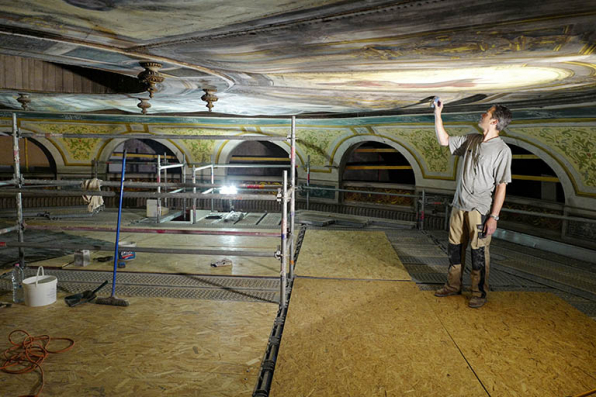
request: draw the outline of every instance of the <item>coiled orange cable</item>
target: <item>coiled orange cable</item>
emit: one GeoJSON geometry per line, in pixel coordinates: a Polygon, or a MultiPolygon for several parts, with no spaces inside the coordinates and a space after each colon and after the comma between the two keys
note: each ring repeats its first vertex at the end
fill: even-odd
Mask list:
{"type": "Polygon", "coordinates": [[[71,349],[75,343],[74,339],[66,338],[53,338],[48,335],[32,336],[24,330],[19,329],[11,332],[8,337],[9,341],[13,346],[3,352],[5,361],[0,370],[6,373],[13,374],[24,374],[39,369],[41,376],[41,385],[38,391],[35,395],[19,396],[22,397],[38,397],[43,389],[44,385],[44,373],[41,365],[46,358],[51,354],[63,353],[71,349]],[[68,346],[59,350],[49,350],[48,347],[51,341],[61,340],[70,342],[68,346]],[[15,342],[11,337],[16,333],[21,333],[25,335],[21,342],[15,342]]]}

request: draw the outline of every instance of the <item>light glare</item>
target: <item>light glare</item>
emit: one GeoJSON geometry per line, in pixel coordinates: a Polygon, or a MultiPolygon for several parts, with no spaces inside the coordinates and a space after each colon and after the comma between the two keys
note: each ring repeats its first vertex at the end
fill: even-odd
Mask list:
{"type": "Polygon", "coordinates": [[[220,193],[223,194],[237,194],[237,188],[234,186],[225,186],[221,188],[220,189],[220,193]]]}

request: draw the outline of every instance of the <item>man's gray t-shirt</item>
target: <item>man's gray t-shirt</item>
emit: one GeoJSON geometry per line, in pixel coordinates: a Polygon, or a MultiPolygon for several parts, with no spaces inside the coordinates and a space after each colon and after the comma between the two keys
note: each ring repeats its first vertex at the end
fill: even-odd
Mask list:
{"type": "Polygon", "coordinates": [[[471,134],[464,136],[449,136],[449,149],[453,155],[463,156],[463,165],[459,170],[456,190],[453,203],[453,207],[466,211],[478,210],[483,215],[489,213],[492,203],[492,194],[497,184],[511,183],[511,161],[512,157],[511,150],[500,137],[493,138],[483,143],[484,136],[481,134],[471,134]]]}

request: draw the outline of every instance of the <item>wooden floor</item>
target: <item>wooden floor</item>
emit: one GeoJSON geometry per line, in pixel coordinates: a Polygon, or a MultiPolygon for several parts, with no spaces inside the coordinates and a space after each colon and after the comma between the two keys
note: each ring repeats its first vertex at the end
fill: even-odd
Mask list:
{"type": "MultiPolygon", "coordinates": [[[[515,292],[491,292],[489,303],[481,309],[468,309],[465,295],[439,299],[417,289],[383,232],[307,231],[296,267],[298,276],[294,284],[270,395],[275,397],[312,396],[554,396],[574,395],[596,387],[596,323],[557,297],[542,293],[515,292]]],[[[47,385],[42,396],[251,396],[278,307],[270,303],[212,301],[159,298],[129,298],[130,308],[87,304],[74,308],[66,307],[60,298],[54,305],[33,309],[21,305],[0,309],[0,350],[9,347],[7,336],[11,331],[22,328],[33,334],[72,337],[77,343],[72,351],[50,357],[44,365],[47,385]]],[[[126,270],[223,274],[278,275],[279,261],[269,264],[258,262],[217,269],[210,268],[208,259],[184,256],[144,254],[128,264],[126,270]]],[[[18,376],[0,373],[0,396],[31,394],[39,376],[33,374],[18,376]]],[[[202,246],[229,246],[262,249],[278,243],[264,238],[200,237],[202,246]]],[[[141,245],[163,244],[193,246],[199,243],[192,238],[146,234],[137,240],[141,245]],[[163,237],[175,237],[169,244],[163,237]]],[[[105,270],[111,270],[112,263],[88,266],[105,270]]],[[[112,241],[113,234],[106,233],[105,241],[112,241]]],[[[5,294],[0,300],[10,300],[5,294]]]]}
{"type": "Polygon", "coordinates": [[[551,294],[524,292],[492,292],[488,304],[480,309],[469,309],[465,295],[438,299],[430,292],[421,292],[412,281],[363,281],[356,269],[361,256],[370,251],[370,235],[360,239],[350,237],[350,250],[343,244],[334,243],[347,232],[317,232],[314,239],[308,230],[302,249],[316,254],[310,255],[306,264],[301,253],[297,265],[297,275],[317,268],[317,276],[323,277],[325,269],[330,269],[329,279],[296,278],[293,290],[270,395],[275,397],[296,396],[548,396],[556,397],[579,394],[596,386],[596,323],[561,299],[551,294]],[[329,266],[330,258],[342,258],[335,266],[329,266]],[[342,264],[346,270],[342,279],[342,264]]]}
{"type": "Polygon", "coordinates": [[[392,247],[384,232],[374,231],[367,232],[353,231],[308,230],[304,238],[296,268],[296,274],[300,276],[336,278],[371,279],[402,280],[411,280],[410,276],[392,247]]]}
{"type": "MultiPolygon", "coordinates": [[[[129,307],[104,306],[90,303],[72,308],[66,306],[59,296],[58,302],[46,307],[32,308],[21,305],[0,309],[0,349],[4,350],[9,347],[8,334],[15,329],[23,329],[31,334],[73,338],[76,343],[73,349],[67,352],[50,356],[43,365],[46,383],[42,396],[80,397],[105,396],[251,396],[256,383],[260,366],[278,307],[269,303],[230,302],[155,298],[126,298],[131,302],[129,307]]],[[[31,393],[39,378],[38,374],[11,375],[0,372],[0,396],[16,396],[31,393]]],[[[7,300],[9,296],[0,296],[0,300],[7,300]]]]}

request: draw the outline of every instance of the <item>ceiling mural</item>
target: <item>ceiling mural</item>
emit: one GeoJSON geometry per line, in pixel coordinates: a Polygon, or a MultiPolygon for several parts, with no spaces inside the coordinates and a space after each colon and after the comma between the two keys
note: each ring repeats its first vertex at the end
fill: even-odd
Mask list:
{"type": "Polygon", "coordinates": [[[427,114],[432,97],[439,94],[447,105],[446,112],[475,111],[497,101],[515,109],[595,105],[596,98],[596,3],[592,0],[490,0],[399,0],[296,0],[207,0],[203,1],[109,0],[0,0],[0,109],[25,109],[40,112],[61,112],[200,115],[210,112],[225,116],[328,115],[427,114]]]}

